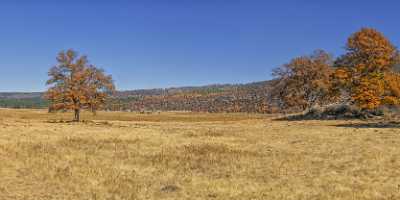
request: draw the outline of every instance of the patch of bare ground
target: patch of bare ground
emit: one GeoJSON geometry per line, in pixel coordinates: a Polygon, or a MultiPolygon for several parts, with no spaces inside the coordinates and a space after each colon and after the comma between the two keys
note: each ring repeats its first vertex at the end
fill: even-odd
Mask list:
{"type": "Polygon", "coordinates": [[[162,113],[143,116],[137,113],[112,113],[100,112],[98,116],[93,117],[84,113],[85,122],[79,123],[67,122],[71,117],[70,113],[52,115],[40,110],[0,110],[0,199],[94,199],[98,200],[121,199],[287,199],[291,200],[308,199],[400,199],[400,132],[396,122],[392,122],[387,126],[375,126],[376,122],[355,120],[307,121],[275,121],[272,116],[259,115],[237,114],[162,113]]]}

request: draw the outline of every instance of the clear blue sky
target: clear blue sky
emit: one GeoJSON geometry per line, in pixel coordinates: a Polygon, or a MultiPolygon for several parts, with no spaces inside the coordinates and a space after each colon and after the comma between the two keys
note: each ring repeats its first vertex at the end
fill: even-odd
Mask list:
{"type": "Polygon", "coordinates": [[[61,50],[71,48],[87,55],[92,63],[103,68],[113,76],[119,89],[157,88],[161,87],[199,85],[218,83],[242,83],[270,79],[271,69],[285,63],[292,57],[309,53],[318,48],[324,49],[336,56],[342,53],[347,37],[353,32],[364,26],[373,27],[383,32],[396,45],[400,45],[400,2],[395,0],[391,1],[341,0],[343,1],[299,0],[262,1],[252,0],[149,0],[145,1],[103,0],[71,0],[67,1],[41,0],[34,1],[22,0],[5,0],[0,2],[0,91],[42,91],[46,89],[45,83],[48,69],[55,64],[55,56],[61,50]]]}

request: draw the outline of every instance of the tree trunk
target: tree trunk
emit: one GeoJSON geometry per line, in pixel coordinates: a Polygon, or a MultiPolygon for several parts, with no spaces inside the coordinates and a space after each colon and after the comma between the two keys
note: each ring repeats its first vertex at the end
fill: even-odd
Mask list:
{"type": "Polygon", "coordinates": [[[80,120],[80,109],[75,109],[74,112],[74,120],[75,122],[79,122],[80,120]]]}
{"type": "Polygon", "coordinates": [[[95,106],[91,106],[91,111],[94,116],[98,115],[97,114],[97,110],[95,106]]]}

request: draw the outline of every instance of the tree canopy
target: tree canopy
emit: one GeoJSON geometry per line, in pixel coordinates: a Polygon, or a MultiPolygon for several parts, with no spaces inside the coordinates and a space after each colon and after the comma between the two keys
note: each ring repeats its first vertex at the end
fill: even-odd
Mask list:
{"type": "Polygon", "coordinates": [[[277,80],[274,92],[280,102],[280,107],[284,109],[296,107],[303,109],[308,108],[316,104],[324,104],[327,100],[329,96],[331,82],[330,77],[332,73],[332,58],[329,54],[322,50],[316,50],[313,54],[299,57],[293,59],[288,63],[274,70],[273,74],[277,80]]]}
{"type": "Polygon", "coordinates": [[[384,35],[376,30],[371,28],[362,28],[361,30],[351,35],[348,39],[346,46],[346,53],[342,56],[338,58],[335,64],[336,68],[335,77],[341,88],[355,104],[364,109],[374,109],[385,103],[397,104],[399,95],[396,94],[396,86],[395,82],[398,73],[394,71],[394,67],[398,62],[398,51],[384,35]]]}
{"type": "Polygon", "coordinates": [[[81,56],[76,52],[72,50],[66,50],[68,51],[63,51],[58,54],[57,59],[58,64],[51,68],[48,74],[50,77],[46,84],[50,86],[46,94],[46,98],[48,99],[50,104],[49,109],[52,110],[73,110],[75,115],[73,120],[78,121],[80,120],[80,109],[89,109],[94,112],[102,105],[104,104],[106,99],[111,93],[115,91],[115,87],[111,75],[105,75],[103,70],[97,68],[93,65],[89,64],[88,60],[86,56],[81,56]]]}

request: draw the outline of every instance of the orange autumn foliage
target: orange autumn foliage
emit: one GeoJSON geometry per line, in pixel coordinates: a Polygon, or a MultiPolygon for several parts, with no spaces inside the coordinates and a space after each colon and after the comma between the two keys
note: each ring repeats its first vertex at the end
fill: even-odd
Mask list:
{"type": "Polygon", "coordinates": [[[323,50],[318,50],[309,56],[303,56],[292,59],[289,63],[275,69],[273,75],[278,79],[274,87],[274,94],[280,101],[280,109],[298,108],[303,110],[317,104],[325,104],[329,98],[329,93],[331,85],[331,81],[330,77],[332,73],[332,67],[331,69],[332,61],[331,56],[323,50]]]}
{"type": "Polygon", "coordinates": [[[393,67],[397,61],[397,50],[383,34],[374,29],[368,28],[364,28],[349,37],[346,47],[347,52],[335,62],[336,68],[334,75],[335,83],[341,87],[349,96],[351,100],[361,108],[366,109],[373,109],[389,101],[387,100],[392,98],[391,102],[396,103],[392,99],[400,97],[399,95],[393,95],[394,88],[393,81],[393,77],[389,74],[395,74],[393,71],[393,67]]]}
{"type": "Polygon", "coordinates": [[[394,105],[399,105],[400,103],[400,74],[396,72],[387,72],[385,76],[386,92],[386,94],[384,98],[384,102],[385,104],[394,105]]]}
{"type": "Polygon", "coordinates": [[[107,96],[115,90],[115,87],[111,76],[105,75],[103,71],[90,64],[85,56],[79,56],[74,50],[69,50],[65,52],[61,51],[57,57],[58,64],[50,69],[48,74],[51,78],[46,82],[50,87],[46,93],[45,97],[49,100],[50,104],[49,110],[73,110],[75,114],[74,118],[75,122],[80,120],[80,109],[90,109],[94,111],[104,104],[107,96]]]}

